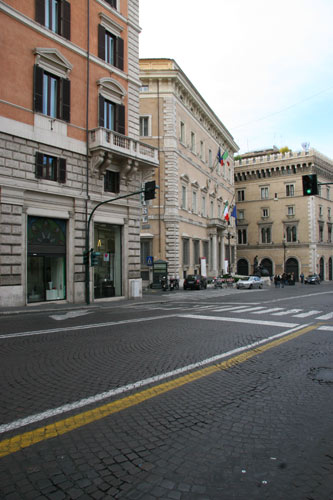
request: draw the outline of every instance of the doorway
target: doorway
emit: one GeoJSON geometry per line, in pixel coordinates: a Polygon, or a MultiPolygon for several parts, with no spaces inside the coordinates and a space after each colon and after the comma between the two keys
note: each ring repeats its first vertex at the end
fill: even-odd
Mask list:
{"type": "Polygon", "coordinates": [[[27,294],[28,303],[44,301],[57,300],[65,299],[66,295],[65,290],[66,277],[65,272],[65,257],[57,255],[28,255],[28,272],[27,276],[28,290],[28,296],[27,294]]]}

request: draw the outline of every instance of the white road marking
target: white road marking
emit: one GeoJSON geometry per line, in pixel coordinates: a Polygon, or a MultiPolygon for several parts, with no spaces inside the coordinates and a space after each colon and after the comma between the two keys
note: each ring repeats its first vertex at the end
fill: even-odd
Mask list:
{"type": "Polygon", "coordinates": [[[296,327],[299,325],[296,323],[287,323],[270,321],[258,320],[253,320],[244,318],[235,318],[216,316],[208,316],[196,314],[179,314],[176,316],[183,318],[189,318],[207,320],[220,321],[231,322],[251,324],[260,325],[272,326],[283,327],[287,327],[291,328],[296,327]]]}
{"type": "Polygon", "coordinates": [[[302,309],[289,309],[291,310],[286,310],[274,313],[271,314],[274,316],[280,316],[290,314],[290,315],[302,311],[302,309]]]}
{"type": "MultiPolygon", "coordinates": [[[[183,367],[145,379],[134,382],[118,388],[107,391],[61,406],[11,422],[6,424],[0,425],[0,434],[32,424],[85,406],[93,404],[120,394],[146,386],[163,380],[204,366],[241,352],[252,349],[263,344],[287,335],[309,325],[298,325],[295,327],[280,333],[263,339],[231,350],[183,367]]],[[[212,319],[210,316],[206,318],[212,319]]],[[[196,319],[198,316],[194,316],[196,319]]],[[[222,318],[216,318],[219,320],[222,318]]]]}
{"type": "Polygon", "coordinates": [[[306,311],[308,312],[298,314],[293,316],[293,317],[302,318],[308,317],[313,315],[321,313],[323,311],[317,310],[313,310],[309,311],[306,311]]]}
{"type": "Polygon", "coordinates": [[[62,314],[52,315],[49,317],[55,320],[64,320],[81,316],[88,314],[90,314],[94,311],[86,310],[78,310],[74,311],[71,311],[65,314],[62,314]]]}
{"type": "Polygon", "coordinates": [[[324,315],[317,317],[316,319],[322,320],[326,320],[333,319],[333,312],[329,312],[331,313],[328,313],[324,315]]]}
{"type": "Polygon", "coordinates": [[[333,325],[325,325],[327,326],[322,326],[318,327],[318,330],[333,331],[333,325]]]}
{"type": "Polygon", "coordinates": [[[257,311],[264,312],[266,312],[262,310],[266,309],[266,307],[260,306],[256,307],[247,307],[241,310],[234,311],[237,313],[250,312],[257,311]]]}
{"type": "Polygon", "coordinates": [[[264,314],[270,313],[276,311],[280,311],[284,308],[275,307],[277,308],[271,308],[264,311],[253,312],[253,314],[257,314],[266,313],[264,314]]]}

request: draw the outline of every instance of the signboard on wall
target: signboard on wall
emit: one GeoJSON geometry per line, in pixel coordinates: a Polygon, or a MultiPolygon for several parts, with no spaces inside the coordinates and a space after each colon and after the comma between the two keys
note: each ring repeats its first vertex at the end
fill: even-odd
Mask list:
{"type": "Polygon", "coordinates": [[[204,277],[207,277],[207,268],[206,257],[201,257],[200,260],[201,275],[204,277]]]}

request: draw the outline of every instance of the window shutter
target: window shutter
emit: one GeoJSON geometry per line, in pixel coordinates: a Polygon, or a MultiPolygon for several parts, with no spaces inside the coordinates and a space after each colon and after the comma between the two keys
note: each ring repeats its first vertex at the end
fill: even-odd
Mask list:
{"type": "Polygon", "coordinates": [[[45,0],[35,0],[35,20],[39,23],[43,25],[45,25],[45,0]]]}
{"type": "Polygon", "coordinates": [[[123,105],[116,105],[115,108],[115,131],[121,134],[125,135],[125,106],[123,105]]]}
{"type": "Polygon", "coordinates": [[[42,153],[38,152],[36,152],[35,165],[35,172],[36,178],[42,178],[43,172],[43,160],[44,156],[42,153]]]}
{"type": "Polygon", "coordinates": [[[105,60],[105,29],[102,25],[98,25],[98,57],[104,60],[105,60]]]}
{"type": "Polygon", "coordinates": [[[61,35],[67,39],[70,40],[70,12],[71,14],[70,8],[70,4],[67,0],[63,0],[61,3],[61,35]]]}
{"type": "Polygon", "coordinates": [[[43,112],[43,78],[44,72],[42,68],[35,64],[34,69],[34,101],[33,105],[34,111],[39,112],[43,112]]]}
{"type": "Polygon", "coordinates": [[[69,122],[70,120],[70,80],[64,79],[62,79],[61,82],[62,91],[62,95],[61,118],[65,121],[69,122]]]}
{"type": "Polygon", "coordinates": [[[104,100],[103,96],[99,95],[99,126],[101,127],[105,127],[104,118],[104,100]]]}
{"type": "Polygon", "coordinates": [[[66,159],[62,158],[59,158],[58,179],[57,179],[59,183],[65,183],[66,181],[66,159]]]}
{"type": "Polygon", "coordinates": [[[118,37],[116,39],[116,67],[122,70],[124,69],[124,41],[122,38],[118,37]]]}

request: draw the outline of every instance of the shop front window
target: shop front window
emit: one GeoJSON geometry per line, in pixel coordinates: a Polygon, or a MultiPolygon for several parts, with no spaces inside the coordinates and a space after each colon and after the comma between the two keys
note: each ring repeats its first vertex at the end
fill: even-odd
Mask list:
{"type": "Polygon", "coordinates": [[[94,299],[104,298],[122,295],[122,257],[121,234],[121,226],[96,223],[94,227],[94,250],[99,252],[98,262],[94,269],[94,299]]]}
{"type": "Polygon", "coordinates": [[[28,245],[27,268],[27,299],[28,303],[55,300],[61,300],[66,298],[66,220],[44,218],[40,217],[28,217],[28,245]]]}

